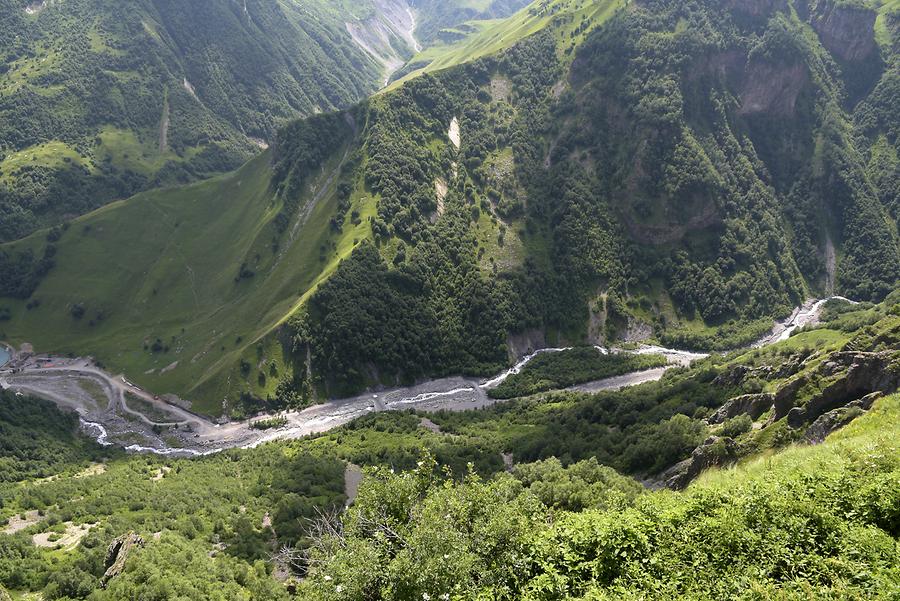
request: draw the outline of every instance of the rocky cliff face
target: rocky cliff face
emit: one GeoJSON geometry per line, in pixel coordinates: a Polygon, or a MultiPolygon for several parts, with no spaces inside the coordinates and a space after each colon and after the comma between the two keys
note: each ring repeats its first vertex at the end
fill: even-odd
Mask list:
{"type": "Polygon", "coordinates": [[[768,393],[761,393],[757,394],[748,394],[737,397],[728,401],[706,421],[710,424],[721,424],[730,419],[742,415],[749,415],[752,419],[756,420],[772,407],[775,399],[774,394],[768,393]]]}
{"type": "Polygon", "coordinates": [[[818,34],[823,45],[828,51],[844,61],[854,62],[866,59],[876,50],[874,28],[877,15],[874,11],[868,9],[837,4],[836,0],[819,0],[809,4],[809,21],[818,34]]]}
{"type": "MultiPolygon", "coordinates": [[[[706,420],[709,425],[717,425],[740,415],[749,415],[755,422],[772,408],[772,416],[763,424],[757,423],[757,428],[766,428],[785,418],[789,429],[810,444],[820,443],[830,434],[869,410],[877,399],[900,389],[900,365],[896,351],[870,352],[844,351],[831,354],[815,371],[802,374],[781,386],[777,392],[744,395],[733,398],[706,420]]],[[[733,438],[711,436],[693,451],[691,457],[677,464],[658,477],[668,488],[683,489],[703,471],[711,467],[733,464],[743,455],[740,446],[733,438]]],[[[721,385],[736,385],[749,376],[783,377],[778,370],[765,374],[746,369],[728,371],[719,377],[721,385]]]]}
{"type": "Polygon", "coordinates": [[[892,393],[900,388],[900,374],[894,364],[894,352],[837,352],[820,366],[817,376],[819,380],[819,390],[803,403],[801,392],[811,384],[809,376],[803,376],[785,385],[776,395],[772,420],[776,421],[784,417],[788,417],[788,424],[794,428],[799,428],[814,421],[827,412],[843,407],[872,393],[892,393]]]}
{"type": "Polygon", "coordinates": [[[809,79],[809,72],[803,64],[782,65],[760,60],[756,60],[747,65],[739,95],[741,104],[738,112],[742,115],[764,114],[782,116],[794,116],[797,98],[809,79]]]}
{"type": "Polygon", "coordinates": [[[143,547],[145,541],[138,535],[132,532],[113,540],[107,550],[104,567],[105,565],[106,570],[101,580],[101,585],[104,587],[114,578],[121,574],[124,570],[126,561],[131,553],[138,548],[143,547]]]}

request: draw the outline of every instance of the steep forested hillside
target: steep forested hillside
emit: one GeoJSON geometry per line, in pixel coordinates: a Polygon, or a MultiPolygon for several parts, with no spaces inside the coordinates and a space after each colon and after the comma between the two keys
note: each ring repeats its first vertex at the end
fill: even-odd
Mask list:
{"type": "Polygon", "coordinates": [[[335,395],[442,373],[491,374],[528,346],[652,338],[677,346],[722,350],[751,342],[807,296],[836,292],[862,300],[879,300],[896,287],[900,270],[896,225],[896,12],[837,2],[641,2],[557,0],[537,3],[496,25],[498,37],[480,37],[502,51],[507,34],[512,48],[445,70],[419,76],[346,112],[295,123],[280,130],[269,152],[232,176],[202,186],[140,197],[6,248],[7,337],[49,350],[94,354],[151,389],[188,396],[205,412],[309,403],[311,393],[335,395]],[[145,235],[147,215],[162,211],[169,235],[145,235]],[[129,262],[115,259],[127,239],[129,262]]]}
{"type": "Polygon", "coordinates": [[[356,12],[351,3],[275,1],[270,0],[179,2],[148,0],[126,3],[103,0],[3,0],[0,4],[0,240],[8,240],[149,187],[183,182],[237,167],[274,136],[276,128],[289,119],[346,106],[372,92],[380,82],[377,64],[353,43],[343,24],[356,12]]]}
{"type": "Polygon", "coordinates": [[[750,341],[807,295],[836,292],[877,301],[896,286],[900,270],[893,199],[896,145],[884,120],[891,104],[885,91],[897,69],[892,49],[876,45],[874,10],[819,3],[796,13],[780,3],[741,4],[649,2],[618,11],[570,52],[565,42],[598,24],[587,21],[572,30],[573,14],[563,13],[551,25],[499,57],[416,80],[370,103],[360,176],[378,199],[378,213],[372,221],[374,243],[391,269],[381,276],[372,250],[359,250],[311,299],[297,341],[310,345],[314,370],[342,385],[447,371],[483,373],[504,360],[503,343],[508,333],[536,329],[544,335],[595,342],[643,331],[677,345],[721,349],[750,341]],[[841,38],[848,26],[866,37],[841,38]]]}

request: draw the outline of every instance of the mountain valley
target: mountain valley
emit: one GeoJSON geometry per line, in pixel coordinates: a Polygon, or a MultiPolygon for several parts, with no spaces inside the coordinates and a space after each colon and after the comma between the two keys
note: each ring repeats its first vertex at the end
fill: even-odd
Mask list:
{"type": "Polygon", "coordinates": [[[0,0],[0,495],[0,600],[231,599],[397,600],[888,599],[900,593],[900,467],[896,433],[900,378],[900,5],[894,0],[204,0],[181,3],[164,0],[0,0]]]}

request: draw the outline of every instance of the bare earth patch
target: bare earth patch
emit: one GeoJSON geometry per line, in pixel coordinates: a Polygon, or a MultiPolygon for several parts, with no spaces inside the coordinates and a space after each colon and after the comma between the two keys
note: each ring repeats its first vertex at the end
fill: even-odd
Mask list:
{"type": "Polygon", "coordinates": [[[445,200],[448,193],[448,185],[444,179],[439,177],[435,181],[435,186],[437,202],[437,212],[438,216],[443,215],[445,208],[445,200]]]}
{"type": "Polygon", "coordinates": [[[448,135],[451,141],[458,150],[461,145],[461,137],[459,121],[457,117],[454,117],[451,121],[449,130],[448,135]]]}
{"type": "Polygon", "coordinates": [[[177,368],[179,363],[178,361],[175,361],[161,370],[160,371],[160,375],[164,374],[173,370],[177,368]]]}
{"type": "Polygon", "coordinates": [[[39,547],[53,549],[61,549],[70,550],[75,548],[80,542],[90,531],[95,524],[74,525],[72,522],[65,522],[66,530],[58,539],[53,537],[58,533],[50,532],[37,534],[32,537],[33,544],[39,547]]]}
{"type": "Polygon", "coordinates": [[[492,100],[496,102],[505,101],[509,98],[512,90],[512,84],[510,80],[504,77],[497,76],[491,79],[490,86],[492,100]]]}
{"type": "Polygon", "coordinates": [[[167,474],[171,472],[171,468],[167,466],[162,466],[155,471],[153,476],[151,477],[151,481],[159,481],[163,479],[167,474]]]}
{"type": "Polygon", "coordinates": [[[359,487],[363,477],[362,469],[357,465],[348,463],[346,467],[344,476],[345,482],[345,495],[347,499],[346,503],[348,507],[353,503],[358,495],[359,487]]]}
{"type": "Polygon", "coordinates": [[[420,427],[424,428],[432,432],[437,434],[441,434],[442,432],[439,426],[429,419],[423,416],[420,420],[420,427]]]}
{"type": "Polygon", "coordinates": [[[11,517],[8,522],[4,530],[3,529],[4,534],[12,535],[29,527],[40,522],[42,518],[37,510],[33,510],[11,517]]]}
{"type": "Polygon", "coordinates": [[[78,473],[73,476],[77,479],[84,478],[104,474],[107,470],[107,465],[103,463],[95,463],[78,473]]]}

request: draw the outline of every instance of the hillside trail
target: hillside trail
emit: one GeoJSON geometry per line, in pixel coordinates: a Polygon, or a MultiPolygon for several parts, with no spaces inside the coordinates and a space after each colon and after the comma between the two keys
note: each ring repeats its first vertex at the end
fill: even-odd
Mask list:
{"type": "MultiPolygon", "coordinates": [[[[364,393],[350,398],[332,400],[300,410],[257,416],[249,420],[215,423],[184,408],[164,401],[130,382],[123,376],[114,376],[97,367],[91,359],[64,359],[47,356],[16,358],[0,370],[0,386],[47,399],[64,407],[77,410],[82,419],[83,429],[93,434],[100,444],[112,445],[117,437],[143,436],[146,444],[128,444],[125,448],[130,451],[182,456],[197,456],[211,454],[230,448],[252,448],[270,441],[298,438],[331,430],[369,413],[413,409],[424,412],[457,411],[485,408],[502,401],[489,398],[488,391],[522,369],[535,357],[541,354],[563,351],[567,348],[548,348],[538,350],[522,358],[516,365],[493,378],[480,379],[457,376],[432,380],[410,386],[364,393]],[[107,407],[98,409],[72,396],[64,384],[74,378],[89,378],[100,383],[109,402],[107,407]],[[158,422],[145,415],[137,408],[128,406],[125,394],[130,394],[153,407],[154,411],[173,416],[171,422],[158,422]],[[253,422],[276,416],[285,418],[285,424],[279,428],[263,431],[253,428],[253,422]],[[154,427],[169,428],[165,442],[152,432],[154,427]]],[[[688,365],[708,354],[646,345],[633,351],[601,348],[602,352],[658,353],[667,356],[668,365],[573,386],[569,390],[587,392],[614,390],[658,380],[670,369],[688,365]]],[[[817,321],[827,299],[807,301],[787,318],[775,324],[771,332],[753,346],[762,347],[786,339],[796,330],[817,321]]]]}

